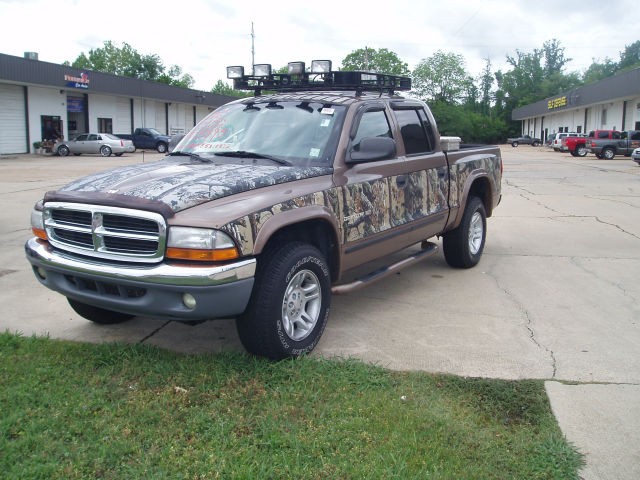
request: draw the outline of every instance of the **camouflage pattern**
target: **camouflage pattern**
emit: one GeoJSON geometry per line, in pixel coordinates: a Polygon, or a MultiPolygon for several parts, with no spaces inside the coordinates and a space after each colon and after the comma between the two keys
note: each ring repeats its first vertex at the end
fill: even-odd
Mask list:
{"type": "Polygon", "coordinates": [[[470,176],[475,171],[479,171],[484,173],[495,180],[495,185],[498,190],[498,195],[500,192],[501,179],[500,162],[496,160],[498,157],[494,155],[473,155],[461,159],[450,166],[449,170],[451,190],[450,197],[450,204],[451,208],[459,207],[464,190],[470,176]]]}
{"type": "MultiPolygon", "coordinates": [[[[496,178],[496,185],[500,186],[500,169],[494,155],[470,155],[447,167],[417,171],[402,175],[406,185],[398,186],[399,175],[344,186],[293,198],[284,202],[272,205],[226,224],[221,229],[234,237],[244,255],[252,255],[257,236],[268,220],[283,211],[315,205],[329,209],[337,219],[339,240],[343,243],[354,242],[446,210],[448,206],[457,207],[471,173],[480,170],[496,178]]],[[[69,184],[61,189],[62,192],[96,192],[115,193],[164,202],[175,212],[223,197],[260,188],[333,173],[330,167],[296,167],[235,164],[212,164],[173,158],[147,164],[129,166],[89,176],[69,184]]]]}
{"type": "Polygon", "coordinates": [[[472,172],[479,171],[487,173],[495,179],[499,189],[500,181],[500,167],[495,155],[475,155],[462,159],[449,167],[444,166],[439,168],[413,172],[407,175],[407,184],[402,188],[398,186],[397,176],[390,177],[338,187],[292,199],[269,207],[238,219],[221,228],[236,239],[243,254],[252,254],[257,234],[267,221],[280,212],[315,205],[325,207],[332,211],[338,221],[339,229],[338,234],[342,244],[364,239],[380,232],[418,220],[424,217],[446,211],[449,207],[447,199],[450,198],[451,206],[458,206],[467,181],[472,172]]]}
{"type": "Polygon", "coordinates": [[[205,163],[198,161],[186,161],[182,158],[177,157],[146,164],[128,166],[82,178],[63,187],[60,192],[93,192],[114,193],[163,202],[176,212],[207,202],[231,195],[270,186],[313,177],[332,174],[332,167],[308,167],[268,166],[251,164],[205,163]]]}

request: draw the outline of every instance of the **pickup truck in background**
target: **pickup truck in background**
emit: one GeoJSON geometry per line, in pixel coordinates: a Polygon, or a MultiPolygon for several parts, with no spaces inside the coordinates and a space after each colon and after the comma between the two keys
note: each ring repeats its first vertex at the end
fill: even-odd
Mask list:
{"type": "Polygon", "coordinates": [[[579,157],[583,157],[587,155],[588,151],[586,147],[587,134],[571,134],[563,138],[562,138],[560,150],[563,151],[568,151],[572,156],[579,157]]]}
{"type": "MultiPolygon", "coordinates": [[[[158,161],[127,166],[82,178],[44,196],[30,215],[34,235],[24,247],[38,282],[66,296],[73,311],[93,322],[105,324],[127,321],[137,315],[188,322],[235,317],[240,340],[248,352],[274,359],[299,356],[314,349],[327,323],[332,295],[350,293],[436,254],[438,245],[427,240],[441,236],[445,261],[455,268],[471,268],[479,262],[485,245],[487,221],[501,200],[502,159],[497,146],[461,146],[459,137],[441,137],[427,104],[395,93],[411,89],[410,78],[373,73],[333,71],[327,65],[310,73],[300,66],[297,74],[245,75],[230,67],[235,88],[256,90],[256,96],[232,101],[209,114],[182,139],[171,154],[158,161]],[[261,88],[276,93],[260,95],[261,88]]],[[[403,328],[391,316],[388,328],[403,328]]]]}
{"type": "Polygon", "coordinates": [[[528,135],[525,135],[520,137],[514,138],[508,138],[506,142],[510,144],[514,147],[518,147],[520,143],[521,144],[528,144],[532,146],[536,147],[542,144],[541,140],[537,138],[534,138],[528,135]]]}
{"type": "Polygon", "coordinates": [[[630,156],[634,149],[640,147],[640,130],[626,130],[628,131],[595,131],[590,133],[586,143],[586,146],[589,151],[595,154],[597,158],[611,160],[617,155],[621,155],[630,156]],[[604,138],[604,132],[609,132],[608,138],[604,138]]]}
{"type": "Polygon", "coordinates": [[[133,141],[134,145],[137,149],[152,149],[156,150],[160,153],[166,153],[168,148],[170,137],[162,134],[155,129],[151,128],[136,128],[133,134],[116,134],[117,137],[133,141]]]}

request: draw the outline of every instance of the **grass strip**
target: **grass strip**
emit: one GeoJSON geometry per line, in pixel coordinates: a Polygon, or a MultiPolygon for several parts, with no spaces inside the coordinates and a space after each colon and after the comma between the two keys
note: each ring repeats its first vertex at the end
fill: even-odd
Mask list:
{"type": "Polygon", "coordinates": [[[414,372],[393,372],[354,360],[294,359],[275,363],[237,353],[214,355],[184,355],[145,345],[83,344],[3,333],[0,337],[0,473],[10,479],[145,478],[215,479],[219,478],[386,479],[577,479],[582,457],[564,439],[553,416],[541,381],[509,381],[463,378],[414,372]]]}

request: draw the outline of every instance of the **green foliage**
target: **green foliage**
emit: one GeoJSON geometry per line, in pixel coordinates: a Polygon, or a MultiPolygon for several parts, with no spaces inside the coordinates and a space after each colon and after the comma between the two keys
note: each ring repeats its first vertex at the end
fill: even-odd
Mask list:
{"type": "Polygon", "coordinates": [[[341,69],[348,71],[365,71],[395,75],[409,75],[409,69],[407,63],[401,61],[397,54],[385,48],[376,49],[366,47],[365,48],[354,50],[343,59],[341,69]]]}
{"type": "Polygon", "coordinates": [[[620,53],[620,60],[618,64],[618,70],[623,71],[629,70],[635,68],[640,67],[640,39],[631,44],[626,46],[625,47],[624,51],[620,53]]]}
{"type": "Polygon", "coordinates": [[[235,97],[242,98],[246,97],[253,96],[252,92],[237,90],[230,86],[224,81],[219,79],[211,90],[211,93],[215,94],[235,97]]]}
{"type": "Polygon", "coordinates": [[[84,478],[362,478],[382,479],[455,478],[492,479],[498,478],[577,479],[581,456],[565,441],[552,414],[541,381],[510,382],[418,373],[396,373],[351,360],[298,359],[274,363],[237,353],[218,355],[181,355],[142,345],[82,344],[0,334],[0,409],[0,467],[5,478],[79,479],[84,478]]]}
{"type": "Polygon", "coordinates": [[[444,102],[454,105],[463,103],[468,96],[473,86],[473,80],[466,72],[464,59],[460,54],[448,53],[438,50],[434,55],[420,61],[412,73],[412,90],[420,98],[426,101],[433,101],[444,102]]]}
{"type": "Polygon", "coordinates": [[[188,74],[182,74],[182,69],[174,65],[167,70],[164,66],[159,56],[155,54],[149,55],[143,55],[138,52],[126,42],[120,47],[110,41],[105,41],[103,47],[90,50],[88,54],[82,52],[70,65],[75,68],[99,71],[117,75],[164,83],[189,89],[194,83],[193,77],[188,74]]]}

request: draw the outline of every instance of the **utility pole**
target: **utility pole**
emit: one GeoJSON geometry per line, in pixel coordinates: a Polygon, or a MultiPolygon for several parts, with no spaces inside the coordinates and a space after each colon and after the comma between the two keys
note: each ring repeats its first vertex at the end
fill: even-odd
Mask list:
{"type": "Polygon", "coordinates": [[[255,47],[254,42],[255,38],[254,29],[254,24],[252,21],[251,26],[251,44],[252,64],[251,62],[252,68],[252,75],[255,74],[253,65],[255,65],[255,47]]]}

